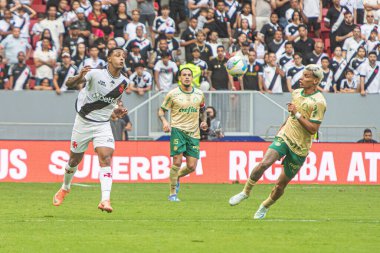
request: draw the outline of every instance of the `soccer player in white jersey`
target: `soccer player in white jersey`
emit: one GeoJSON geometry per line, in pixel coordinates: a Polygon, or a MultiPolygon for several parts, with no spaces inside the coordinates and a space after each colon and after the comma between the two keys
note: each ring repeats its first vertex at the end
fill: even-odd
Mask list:
{"type": "Polygon", "coordinates": [[[65,168],[64,181],[62,186],[53,198],[53,205],[57,206],[61,205],[65,197],[70,191],[70,187],[72,179],[83,156],[88,147],[89,142],[93,140],[94,149],[98,156],[100,167],[99,178],[101,185],[101,201],[97,207],[103,211],[113,212],[110,201],[110,195],[112,184],[112,179],[111,160],[115,146],[112,132],[109,120],[113,113],[120,118],[126,115],[127,109],[117,106],[117,101],[121,99],[122,95],[130,82],[121,72],[124,66],[125,54],[123,48],[114,48],[109,51],[107,59],[107,68],[103,69],[91,69],[88,65],[80,71],[79,75],[69,78],[66,84],[69,87],[75,87],[85,83],[85,87],[81,91],[78,96],[76,103],[77,114],[74,125],[71,140],[71,151],[69,161],[65,168]]]}

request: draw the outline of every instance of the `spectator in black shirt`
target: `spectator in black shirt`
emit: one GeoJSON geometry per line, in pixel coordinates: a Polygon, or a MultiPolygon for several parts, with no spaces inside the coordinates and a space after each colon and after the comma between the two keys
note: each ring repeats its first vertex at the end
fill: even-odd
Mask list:
{"type": "Polygon", "coordinates": [[[218,0],[215,13],[216,31],[217,31],[223,45],[225,49],[229,48],[230,45],[232,41],[232,37],[231,30],[230,20],[226,11],[225,10],[225,4],[223,0],[218,0]]]}
{"type": "Polygon", "coordinates": [[[372,131],[369,129],[365,129],[363,135],[363,139],[357,141],[357,143],[377,143],[377,141],[373,139],[372,138],[372,131]]]}
{"type": "Polygon", "coordinates": [[[298,52],[302,54],[303,55],[305,55],[310,52],[314,49],[315,41],[311,38],[308,37],[308,33],[307,26],[303,24],[301,24],[300,26],[299,24],[298,30],[300,37],[293,42],[295,52],[298,52]]]}
{"type": "Polygon", "coordinates": [[[353,22],[353,17],[351,13],[350,12],[346,12],[344,15],[344,21],[340,26],[336,32],[336,42],[335,46],[338,46],[343,47],[344,41],[348,38],[352,37],[353,35],[353,31],[356,26],[353,22]]]}
{"type": "Polygon", "coordinates": [[[117,8],[117,12],[116,13],[117,15],[115,20],[113,24],[114,26],[114,36],[115,38],[119,37],[124,38],[124,29],[128,23],[128,17],[126,13],[126,3],[124,2],[120,2],[117,8]]]}
{"type": "MultiPolygon", "coordinates": [[[[195,43],[189,46],[191,51],[192,52],[194,48],[198,48],[200,52],[201,53],[200,58],[201,59],[207,63],[209,63],[211,58],[212,58],[212,50],[211,46],[205,43],[205,41],[206,37],[204,32],[202,31],[198,31],[196,35],[196,43],[195,43]]],[[[193,57],[191,57],[191,60],[193,60],[193,57]]]]}
{"type": "Polygon", "coordinates": [[[77,88],[78,87],[72,88],[68,88],[66,85],[68,78],[76,75],[78,70],[76,66],[71,63],[71,57],[69,53],[65,52],[61,54],[62,60],[62,65],[55,69],[54,80],[53,78],[53,83],[55,90],[58,95],[65,91],[69,90],[73,90],[77,88]]]}
{"type": "Polygon", "coordinates": [[[263,66],[259,63],[256,60],[256,53],[255,51],[251,49],[248,53],[248,64],[247,71],[242,78],[239,78],[240,84],[242,90],[254,90],[263,92],[264,91],[263,86],[263,66]]]}
{"type": "Polygon", "coordinates": [[[278,23],[279,18],[278,17],[277,13],[272,13],[270,17],[270,22],[264,25],[261,30],[261,33],[264,34],[265,42],[266,46],[267,45],[273,40],[275,33],[280,27],[280,26],[278,23]]]}
{"type": "Polygon", "coordinates": [[[182,33],[181,38],[180,46],[185,47],[185,56],[186,62],[190,62],[192,57],[190,49],[191,50],[190,46],[196,42],[196,35],[197,19],[193,17],[193,18],[190,19],[188,28],[182,33]]]}
{"type": "Polygon", "coordinates": [[[78,43],[76,47],[76,53],[73,58],[74,64],[77,68],[83,63],[86,58],[88,58],[87,53],[87,51],[85,43],[78,43]]]}
{"type": "Polygon", "coordinates": [[[210,61],[209,70],[209,79],[211,83],[211,90],[235,90],[235,87],[233,85],[232,77],[228,74],[226,67],[227,58],[225,58],[225,50],[223,46],[218,46],[217,51],[217,57],[213,59],[210,61]]]}
{"type": "Polygon", "coordinates": [[[80,36],[85,39],[86,46],[90,45],[89,44],[89,38],[91,34],[91,25],[87,19],[85,15],[84,10],[82,7],[78,7],[80,8],[77,8],[76,12],[78,20],[77,23],[79,27],[79,36],[80,36]]]}
{"type": "Polygon", "coordinates": [[[85,40],[81,37],[79,37],[80,32],[79,27],[77,23],[73,23],[70,27],[69,36],[65,36],[63,44],[64,48],[65,46],[70,48],[71,56],[77,55],[76,54],[76,49],[78,44],[81,43],[85,42],[85,40]]]}

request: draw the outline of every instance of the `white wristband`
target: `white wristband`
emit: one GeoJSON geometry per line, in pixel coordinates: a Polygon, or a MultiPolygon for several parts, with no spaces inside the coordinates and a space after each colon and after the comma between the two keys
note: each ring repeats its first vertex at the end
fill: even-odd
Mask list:
{"type": "Polygon", "coordinates": [[[296,118],[299,119],[302,117],[301,113],[299,112],[298,111],[295,115],[296,118]]]}

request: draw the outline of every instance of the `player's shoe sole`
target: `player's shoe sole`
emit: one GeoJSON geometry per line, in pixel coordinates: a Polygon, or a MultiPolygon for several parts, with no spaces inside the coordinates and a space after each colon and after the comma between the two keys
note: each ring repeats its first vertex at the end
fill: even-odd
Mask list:
{"type": "Polygon", "coordinates": [[[67,194],[71,191],[69,190],[65,190],[61,188],[53,197],[53,205],[56,206],[60,206],[62,203],[67,194]]]}
{"type": "Polygon", "coordinates": [[[244,193],[245,192],[241,192],[237,194],[230,198],[229,203],[232,206],[238,205],[241,202],[249,197],[249,196],[244,193]]]}
{"type": "Polygon", "coordinates": [[[170,202],[180,202],[180,200],[177,195],[178,194],[173,194],[169,196],[168,199],[170,202]]]}
{"type": "Polygon", "coordinates": [[[267,208],[261,204],[259,208],[254,215],[254,217],[252,218],[257,219],[264,219],[269,209],[270,208],[267,208]]]}
{"type": "Polygon", "coordinates": [[[105,200],[105,201],[100,202],[98,206],[98,210],[99,209],[102,211],[106,211],[107,213],[111,213],[113,211],[113,207],[112,209],[111,204],[109,200],[105,200]]]}

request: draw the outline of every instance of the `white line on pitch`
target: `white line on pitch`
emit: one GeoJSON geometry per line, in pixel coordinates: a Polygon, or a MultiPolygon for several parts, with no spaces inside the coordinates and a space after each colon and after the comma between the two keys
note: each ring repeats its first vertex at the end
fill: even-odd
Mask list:
{"type": "Polygon", "coordinates": [[[83,187],[96,187],[93,185],[83,184],[77,183],[73,183],[72,185],[83,187]]]}

